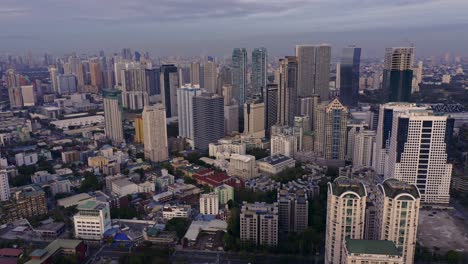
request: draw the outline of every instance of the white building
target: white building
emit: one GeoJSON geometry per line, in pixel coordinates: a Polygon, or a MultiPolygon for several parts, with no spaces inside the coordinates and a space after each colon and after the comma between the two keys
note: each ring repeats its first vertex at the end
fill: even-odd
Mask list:
{"type": "Polygon", "coordinates": [[[367,193],[365,186],[358,180],[345,177],[339,177],[332,182],[328,183],[327,210],[327,216],[325,254],[325,264],[342,263],[344,256],[342,256],[344,243],[345,238],[358,239],[362,239],[364,234],[365,213],[367,193]]]}
{"type": "Polygon", "coordinates": [[[122,105],[121,90],[103,90],[103,96],[105,123],[105,132],[106,136],[114,142],[119,143],[124,142],[123,125],[122,120],[122,105]]]}
{"type": "Polygon", "coordinates": [[[112,181],[111,185],[112,191],[115,194],[120,197],[125,196],[131,194],[138,193],[139,191],[138,185],[132,182],[125,178],[121,178],[123,179],[117,179],[112,181]]]}
{"type": "Polygon", "coordinates": [[[100,240],[103,238],[103,234],[109,229],[111,228],[111,222],[109,206],[108,202],[102,202],[90,200],[79,204],[77,207],[78,212],[73,218],[74,222],[75,236],[77,239],[92,240],[100,240]]]}
{"type": "Polygon", "coordinates": [[[251,155],[232,154],[230,158],[230,161],[228,170],[228,174],[232,176],[236,176],[241,178],[244,180],[246,180],[254,178],[258,175],[257,170],[256,164],[255,157],[251,155]]]}
{"type": "Polygon", "coordinates": [[[372,166],[372,160],[373,156],[376,137],[376,131],[372,130],[365,130],[357,133],[354,137],[353,157],[352,159],[354,167],[368,167],[372,166]]]}
{"type": "Polygon", "coordinates": [[[246,144],[240,141],[235,141],[227,139],[221,139],[216,143],[210,143],[209,146],[209,156],[214,157],[217,159],[230,159],[231,154],[236,154],[245,155],[246,153],[246,144]]]}
{"type": "Polygon", "coordinates": [[[217,215],[219,210],[219,199],[218,194],[213,192],[214,193],[205,194],[201,194],[199,199],[200,207],[200,213],[204,215],[217,215]]]}
{"type": "Polygon", "coordinates": [[[267,157],[266,157],[257,161],[257,166],[260,172],[260,173],[264,173],[270,175],[275,175],[284,170],[288,168],[292,168],[295,167],[295,160],[292,158],[285,156],[281,154],[277,154],[267,157]]]}
{"type": "Polygon", "coordinates": [[[163,213],[163,218],[167,220],[169,220],[173,218],[188,218],[188,215],[189,217],[191,211],[191,207],[188,205],[178,205],[180,206],[172,205],[167,205],[165,206],[164,206],[162,211],[163,213]]]}
{"type": "Polygon", "coordinates": [[[6,170],[5,169],[1,169],[0,172],[0,199],[1,201],[5,201],[9,200],[10,196],[10,190],[8,178],[8,174],[6,170]]]}
{"type": "Polygon", "coordinates": [[[38,161],[38,154],[36,153],[19,153],[15,155],[16,165],[17,166],[23,166],[23,165],[27,166],[36,164],[38,161]]]}
{"type": "Polygon", "coordinates": [[[179,132],[179,136],[183,137],[187,139],[193,148],[194,131],[193,122],[193,97],[202,94],[205,90],[198,85],[186,85],[177,89],[177,100],[178,114],[179,132]]]}
{"type": "Polygon", "coordinates": [[[143,120],[144,140],[144,147],[145,157],[149,159],[154,162],[159,162],[167,160],[169,158],[168,149],[167,133],[166,122],[166,114],[165,107],[161,104],[150,106],[145,106],[142,116],[143,120]]]}
{"type": "Polygon", "coordinates": [[[297,150],[297,138],[295,135],[283,134],[275,134],[271,136],[271,148],[270,146],[271,154],[272,156],[277,154],[281,154],[288,157],[293,157],[297,150]]]}
{"type": "Polygon", "coordinates": [[[258,138],[265,138],[265,105],[263,102],[259,103],[253,102],[246,102],[244,105],[244,134],[245,134],[251,137],[258,138]]]}

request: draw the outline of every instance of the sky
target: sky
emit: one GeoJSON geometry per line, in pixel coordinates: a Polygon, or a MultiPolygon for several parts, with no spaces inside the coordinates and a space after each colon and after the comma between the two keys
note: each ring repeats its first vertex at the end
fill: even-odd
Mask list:
{"type": "Polygon", "coordinates": [[[382,56],[385,47],[415,44],[417,55],[426,56],[451,52],[455,54],[468,55],[468,0],[0,0],[0,53],[23,53],[30,50],[37,53],[49,52],[55,54],[74,52],[118,51],[127,46],[133,50],[148,51],[155,56],[172,55],[228,55],[234,47],[252,48],[262,46],[267,47],[270,53],[280,56],[293,54],[295,44],[330,43],[335,54],[343,47],[352,44],[362,47],[364,57],[382,56]]]}

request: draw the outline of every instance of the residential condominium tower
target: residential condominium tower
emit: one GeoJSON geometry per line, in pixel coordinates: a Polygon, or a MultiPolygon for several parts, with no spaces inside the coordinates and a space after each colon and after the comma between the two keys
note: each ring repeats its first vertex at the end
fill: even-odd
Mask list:
{"type": "Polygon", "coordinates": [[[168,151],[167,131],[166,124],[166,118],[165,107],[161,104],[150,106],[145,106],[142,114],[144,135],[144,149],[145,157],[150,160],[154,162],[159,162],[167,160],[169,158],[168,151]]]}
{"type": "Polygon", "coordinates": [[[105,131],[107,138],[111,139],[113,142],[120,143],[124,142],[123,126],[122,119],[122,111],[121,90],[103,90],[103,94],[105,123],[105,131]]]}
{"type": "Polygon", "coordinates": [[[316,94],[320,96],[322,100],[328,100],[329,96],[330,67],[331,55],[331,46],[326,44],[319,45],[296,45],[296,54],[298,65],[298,97],[308,97],[316,94]]]}

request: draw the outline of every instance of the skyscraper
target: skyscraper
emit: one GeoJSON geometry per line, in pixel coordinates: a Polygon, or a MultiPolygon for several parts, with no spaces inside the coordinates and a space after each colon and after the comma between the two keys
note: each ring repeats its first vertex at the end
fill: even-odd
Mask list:
{"type": "Polygon", "coordinates": [[[247,101],[244,106],[244,134],[245,134],[254,138],[265,138],[265,105],[263,102],[259,102],[247,101]]]}
{"type": "Polygon", "coordinates": [[[198,62],[194,62],[190,64],[190,80],[192,85],[200,85],[200,63],[198,62]]]}
{"type": "Polygon", "coordinates": [[[52,88],[53,92],[58,93],[58,84],[57,80],[58,72],[57,68],[54,66],[49,66],[48,70],[49,72],[49,78],[52,85],[52,88]]]}
{"type": "Polygon", "coordinates": [[[288,56],[279,60],[279,74],[280,76],[278,92],[278,111],[277,124],[282,125],[294,125],[294,117],[297,112],[297,89],[298,67],[298,63],[296,57],[292,56],[288,56]]]}
{"type": "Polygon", "coordinates": [[[193,97],[201,94],[205,91],[198,86],[185,85],[177,89],[177,99],[179,132],[179,136],[186,138],[190,145],[193,147],[194,132],[193,109],[193,97]]]}
{"type": "Polygon", "coordinates": [[[331,57],[331,46],[324,44],[319,45],[296,45],[296,55],[298,63],[298,97],[307,97],[315,94],[319,95],[322,100],[328,100],[329,96],[330,65],[331,57]]]}
{"type": "Polygon", "coordinates": [[[160,74],[160,85],[162,97],[162,101],[166,108],[166,117],[170,117],[177,116],[177,99],[176,90],[179,86],[178,72],[177,67],[172,64],[161,65],[160,74]]]}
{"type": "Polygon", "coordinates": [[[359,93],[360,66],[360,62],[361,48],[351,46],[343,49],[342,54],[340,66],[340,99],[343,104],[348,107],[353,106],[357,106],[359,93]]]}
{"type": "Polygon", "coordinates": [[[387,102],[408,102],[411,96],[413,73],[414,47],[395,47],[385,49],[385,59],[384,64],[382,88],[386,97],[387,102]]]}
{"type": "Polygon", "coordinates": [[[103,87],[103,81],[101,65],[97,62],[91,62],[90,65],[90,71],[91,81],[91,85],[95,86],[99,89],[102,89],[103,87]]]}
{"type": "Polygon", "coordinates": [[[315,150],[318,154],[323,156],[327,160],[345,160],[347,138],[346,138],[348,114],[348,109],[344,106],[341,103],[336,97],[334,100],[328,103],[323,103],[318,105],[314,124],[314,128],[316,133],[315,150]]]}
{"type": "Polygon", "coordinates": [[[5,201],[9,200],[10,196],[10,190],[8,176],[7,171],[4,169],[0,169],[0,201],[5,201]]]}
{"type": "Polygon", "coordinates": [[[417,186],[421,194],[421,201],[424,203],[437,203],[448,204],[450,197],[449,193],[452,171],[452,164],[447,163],[449,141],[452,137],[454,125],[454,119],[443,115],[434,115],[432,110],[416,111],[405,111],[393,116],[392,125],[389,141],[388,155],[386,159],[385,178],[394,178],[417,186]]]}
{"type": "Polygon", "coordinates": [[[245,48],[234,48],[232,56],[232,84],[234,97],[239,105],[239,132],[243,132],[243,107],[248,95],[247,94],[247,52],[245,48]]]}
{"type": "Polygon", "coordinates": [[[36,103],[36,96],[37,96],[33,85],[28,85],[24,86],[21,86],[21,92],[23,100],[23,106],[27,107],[30,106],[34,106],[36,103]]]}
{"type": "Polygon", "coordinates": [[[166,118],[165,107],[161,104],[157,104],[150,106],[145,106],[142,115],[143,120],[144,140],[144,148],[145,158],[146,158],[154,162],[160,162],[169,159],[167,137],[166,118]]]}
{"type": "Polygon", "coordinates": [[[271,127],[276,124],[277,120],[278,110],[278,85],[276,84],[267,84],[266,88],[264,90],[264,97],[263,95],[265,106],[265,131],[270,134],[271,127]]]}
{"type": "Polygon", "coordinates": [[[71,74],[67,74],[69,75],[57,75],[58,93],[61,94],[72,94],[77,92],[77,87],[76,76],[71,74]]]}
{"type": "Polygon", "coordinates": [[[105,123],[105,130],[106,136],[114,142],[118,143],[122,143],[124,140],[123,128],[122,117],[122,113],[121,90],[103,90],[103,94],[105,123]]]}
{"type": "Polygon", "coordinates": [[[208,149],[208,145],[224,137],[225,132],[224,111],[224,99],[220,95],[205,93],[193,97],[193,124],[194,128],[193,132],[194,138],[194,144],[195,148],[205,151],[208,149]]]}
{"type": "Polygon", "coordinates": [[[413,264],[416,244],[416,237],[418,224],[420,204],[420,194],[418,188],[414,185],[394,179],[387,179],[381,184],[377,185],[378,191],[376,199],[377,209],[376,229],[379,240],[386,240],[394,242],[396,246],[401,253],[405,264],[413,264]]]}
{"type": "Polygon", "coordinates": [[[262,47],[263,48],[255,48],[252,52],[252,71],[251,76],[252,94],[255,95],[261,94],[263,89],[266,87],[267,79],[267,68],[268,64],[267,53],[267,49],[262,47]]]}
{"type": "Polygon", "coordinates": [[[145,69],[145,73],[146,79],[147,89],[150,96],[159,94],[161,93],[160,82],[160,69],[158,68],[153,68],[151,69],[145,69]]]}
{"type": "Polygon", "coordinates": [[[204,72],[203,76],[204,82],[204,87],[207,92],[212,93],[217,93],[216,80],[217,82],[217,69],[216,64],[212,61],[208,61],[204,66],[204,72]]]}
{"type": "Polygon", "coordinates": [[[327,211],[325,255],[325,264],[329,264],[342,263],[342,255],[345,238],[358,239],[362,239],[364,232],[365,212],[366,206],[367,192],[365,187],[359,180],[343,177],[339,177],[332,182],[328,182],[327,211]]]}

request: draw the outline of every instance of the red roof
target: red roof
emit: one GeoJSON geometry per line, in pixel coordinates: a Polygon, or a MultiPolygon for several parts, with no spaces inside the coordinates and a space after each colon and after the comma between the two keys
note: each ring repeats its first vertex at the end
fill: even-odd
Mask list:
{"type": "Polygon", "coordinates": [[[194,177],[196,180],[202,184],[207,184],[211,186],[216,187],[222,184],[230,179],[230,177],[225,173],[218,173],[214,174],[206,176],[203,177],[198,175],[194,175],[194,177]]]}
{"type": "Polygon", "coordinates": [[[192,176],[201,176],[205,177],[209,175],[213,175],[214,173],[214,171],[210,169],[206,169],[199,171],[192,176]]]}
{"type": "Polygon", "coordinates": [[[18,257],[23,253],[23,249],[7,248],[4,248],[0,249],[0,256],[11,257],[18,257]]]}

